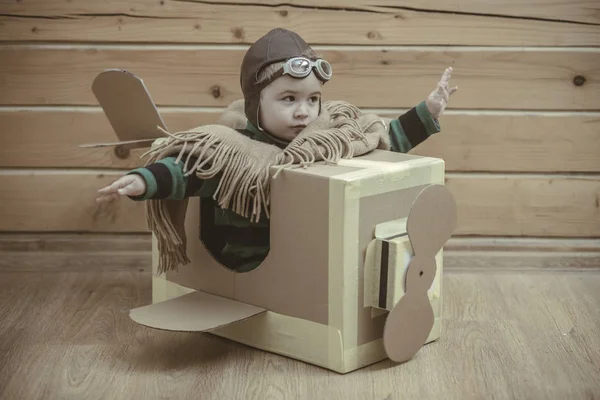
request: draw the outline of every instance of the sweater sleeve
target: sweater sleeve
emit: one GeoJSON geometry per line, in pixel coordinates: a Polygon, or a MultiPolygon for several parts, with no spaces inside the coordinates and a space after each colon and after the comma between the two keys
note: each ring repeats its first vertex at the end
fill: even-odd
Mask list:
{"type": "Polygon", "coordinates": [[[406,153],[427,139],[431,135],[440,131],[440,126],[438,120],[433,118],[426,106],[424,101],[396,119],[392,120],[390,124],[389,134],[390,136],[391,150],[397,152],[406,153]]]}
{"type": "Polygon", "coordinates": [[[159,199],[180,200],[192,196],[198,196],[207,197],[212,195],[216,188],[216,183],[219,183],[215,179],[205,180],[200,179],[194,174],[185,176],[183,170],[183,162],[175,163],[176,157],[168,157],[146,167],[138,168],[128,172],[127,174],[138,174],[143,178],[146,184],[146,191],[143,195],[137,196],[129,196],[133,200],[140,201],[154,199],[159,199]]]}

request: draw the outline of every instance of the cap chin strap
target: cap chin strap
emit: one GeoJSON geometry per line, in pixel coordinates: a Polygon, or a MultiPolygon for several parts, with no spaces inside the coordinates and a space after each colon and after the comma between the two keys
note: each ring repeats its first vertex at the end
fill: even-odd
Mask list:
{"type": "Polygon", "coordinates": [[[258,106],[257,104],[256,111],[256,125],[257,129],[264,132],[264,131],[260,125],[260,96],[259,94],[258,106]]]}

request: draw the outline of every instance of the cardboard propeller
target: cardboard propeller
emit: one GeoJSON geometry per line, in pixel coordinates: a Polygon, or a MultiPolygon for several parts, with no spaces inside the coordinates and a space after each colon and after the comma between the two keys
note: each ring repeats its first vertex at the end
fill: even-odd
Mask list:
{"type": "Polygon", "coordinates": [[[383,341],[386,353],[391,360],[398,362],[405,362],[412,358],[425,343],[434,323],[434,314],[428,297],[427,292],[434,280],[436,269],[435,255],[450,237],[456,226],[456,205],[453,196],[445,186],[439,185],[429,185],[417,197],[412,206],[407,222],[407,231],[414,253],[413,257],[407,268],[405,283],[405,293],[389,314],[385,323],[383,341]]]}
{"type": "Polygon", "coordinates": [[[92,84],[92,90],[119,140],[114,142],[84,144],[79,146],[83,148],[95,148],[119,146],[129,148],[139,148],[148,147],[157,139],[165,136],[159,127],[166,130],[166,125],[162,119],[142,79],[127,71],[118,69],[108,69],[97,75],[92,84]]]}

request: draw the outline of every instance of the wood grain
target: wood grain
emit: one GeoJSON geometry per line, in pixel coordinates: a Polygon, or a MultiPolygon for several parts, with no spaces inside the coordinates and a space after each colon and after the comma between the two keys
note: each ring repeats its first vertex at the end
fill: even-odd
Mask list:
{"type": "Polygon", "coordinates": [[[600,283],[587,276],[578,276],[569,282],[568,286],[561,287],[566,276],[540,276],[525,278],[523,283],[528,284],[527,288],[515,285],[514,280],[506,276],[498,276],[496,279],[507,306],[512,310],[511,314],[522,327],[524,345],[530,349],[534,356],[535,365],[539,370],[540,375],[552,380],[554,387],[565,387],[565,383],[575,384],[575,387],[585,388],[587,380],[600,375],[600,366],[595,362],[600,356],[599,347],[591,345],[591,332],[600,332],[600,313],[598,309],[600,299],[597,295],[600,283]],[[525,321],[534,317],[540,325],[548,327],[539,331],[530,325],[524,325],[525,321]],[[573,363],[569,369],[563,370],[556,362],[570,357],[573,363]],[[584,289],[596,290],[593,294],[584,289]]]}
{"type": "Polygon", "coordinates": [[[98,272],[109,271],[120,271],[124,270],[133,271],[140,271],[151,270],[152,260],[151,253],[147,252],[143,253],[130,251],[122,252],[109,251],[103,252],[78,253],[74,252],[44,252],[40,254],[39,252],[23,253],[3,253],[0,263],[0,270],[5,272],[7,271],[22,272],[35,272],[39,270],[39,259],[42,254],[44,258],[44,264],[46,272],[52,271],[61,272],[94,271],[98,272]]]}
{"type": "Polygon", "coordinates": [[[600,334],[600,273],[499,274],[445,274],[444,322],[442,339],[424,347],[411,362],[400,365],[384,361],[345,376],[291,359],[264,352],[210,335],[160,331],[137,325],[128,318],[127,310],[150,303],[150,273],[80,273],[0,273],[0,309],[4,318],[0,330],[0,399],[79,399],[137,399],[160,398],[197,399],[200,392],[203,399],[295,399],[299,398],[364,399],[435,398],[470,400],[493,397],[500,399],[525,398],[589,399],[599,396],[600,334]]]}
{"type": "Polygon", "coordinates": [[[440,119],[442,131],[415,148],[411,153],[424,156],[438,157],[444,159],[447,172],[458,171],[466,172],[473,171],[538,172],[552,173],[557,172],[600,172],[600,116],[588,116],[577,114],[549,114],[481,115],[471,114],[445,114],[440,119]]]}
{"type": "Polygon", "coordinates": [[[82,232],[140,232],[147,231],[144,213],[144,203],[123,199],[107,204],[96,204],[97,190],[109,184],[120,176],[120,173],[84,172],[75,173],[67,170],[50,171],[39,170],[0,173],[0,186],[9,189],[0,191],[0,202],[3,206],[0,210],[0,231],[59,231],[82,232]]]}
{"type": "Polygon", "coordinates": [[[558,237],[600,237],[600,176],[578,176],[542,175],[530,177],[515,175],[482,175],[474,174],[469,176],[450,174],[447,179],[447,184],[457,201],[458,224],[455,234],[558,237]]]}
{"type": "MultiPolygon", "coordinates": [[[[443,158],[448,171],[561,172],[600,172],[600,114],[561,113],[547,114],[479,114],[450,112],[441,117],[442,132],[432,137],[412,151],[413,154],[443,158]]],[[[145,150],[135,150],[129,154],[115,153],[114,149],[83,149],[78,147],[82,143],[109,142],[117,139],[107,119],[100,110],[40,109],[33,108],[25,110],[0,111],[0,137],[5,145],[0,147],[0,167],[25,167],[45,168],[66,167],[99,168],[132,168],[143,164],[144,160],[139,157],[145,150]]],[[[216,123],[219,113],[192,110],[163,111],[161,113],[169,129],[174,132],[205,124],[216,123]]],[[[400,110],[394,113],[384,112],[379,115],[394,118],[405,111],[400,110]]]]}
{"type": "MultiPolygon", "coordinates": [[[[455,235],[528,236],[557,237],[600,237],[600,176],[563,176],[559,175],[541,176],[463,174],[449,174],[447,184],[457,201],[458,223],[455,235]]],[[[0,231],[55,231],[78,232],[147,232],[144,214],[144,203],[122,199],[108,205],[97,205],[94,200],[98,189],[108,184],[118,176],[118,172],[107,174],[90,171],[55,171],[37,170],[17,172],[6,170],[0,176],[0,187],[11,188],[0,192],[0,231]]]]}
{"type": "Polygon", "coordinates": [[[152,250],[151,233],[118,234],[88,233],[82,234],[60,233],[13,233],[1,232],[0,237],[0,252],[4,253],[8,252],[26,254],[31,252],[56,253],[67,252],[76,255],[82,253],[91,254],[89,253],[99,254],[107,252],[129,252],[150,253],[152,250]]]}
{"type": "MultiPolygon", "coordinates": [[[[115,148],[79,148],[81,144],[104,142],[113,142],[118,140],[108,120],[100,108],[79,110],[58,109],[48,110],[35,108],[22,111],[0,111],[0,123],[3,127],[0,134],[5,146],[0,147],[0,165],[4,167],[27,167],[42,168],[47,167],[133,168],[143,165],[146,160],[139,157],[148,149],[136,149],[129,152],[115,152],[115,148]]],[[[173,132],[215,122],[220,114],[216,113],[194,111],[190,112],[181,111],[162,113],[168,128],[173,132]]]]}
{"type": "MultiPolygon", "coordinates": [[[[0,233],[0,271],[9,272],[90,271],[144,271],[151,267],[151,237],[150,233],[130,234],[102,234],[94,233],[80,234],[39,232],[34,234],[22,233],[0,233]],[[43,264],[38,263],[40,259],[44,260],[43,264]]],[[[497,271],[566,271],[589,270],[600,268],[600,239],[530,238],[518,238],[496,237],[489,238],[471,237],[453,237],[444,245],[444,271],[486,272],[497,271]]]]}
{"type": "MultiPolygon", "coordinates": [[[[360,107],[387,108],[410,108],[423,101],[436,86],[445,68],[452,65],[454,69],[451,83],[460,87],[448,106],[457,109],[600,110],[600,50],[542,50],[532,51],[508,49],[496,50],[471,49],[453,50],[412,49],[370,50],[352,48],[321,51],[333,66],[335,76],[324,88],[325,99],[346,100],[360,107]],[[575,86],[574,78],[580,76],[586,80],[582,86],[575,86]]],[[[98,105],[89,87],[98,73],[107,68],[120,68],[128,70],[142,77],[157,105],[202,106],[223,107],[240,98],[239,68],[245,50],[133,46],[129,48],[82,46],[34,46],[0,45],[0,59],[5,60],[0,66],[0,105],[98,105]]]]}
{"type": "Polygon", "coordinates": [[[41,232],[34,234],[22,234],[6,233],[0,234],[0,272],[100,272],[117,271],[140,272],[152,270],[152,259],[151,234],[147,233],[139,234],[82,234],[45,233],[41,232]]]}
{"type": "Polygon", "coordinates": [[[280,26],[298,31],[310,44],[412,45],[416,44],[550,46],[596,46],[600,43],[598,10],[592,0],[556,3],[550,0],[535,0],[523,5],[514,0],[509,2],[464,0],[449,4],[412,1],[398,2],[390,0],[382,1],[295,1],[283,3],[273,0],[248,3],[237,1],[225,1],[137,0],[124,3],[114,0],[105,1],[51,2],[40,0],[21,2],[5,0],[1,2],[3,15],[0,19],[0,39],[8,41],[130,42],[207,43],[252,43],[272,27],[280,26]]]}
{"type": "Polygon", "coordinates": [[[509,249],[500,247],[493,251],[449,251],[444,253],[444,269],[450,271],[487,272],[499,270],[520,272],[531,271],[586,271],[600,268],[600,253],[598,245],[595,252],[544,252],[539,250],[526,252],[516,252],[509,249]]]}
{"type": "MultiPolygon", "coordinates": [[[[454,252],[464,251],[465,252],[494,252],[507,251],[519,253],[540,252],[545,254],[558,253],[573,253],[580,254],[600,251],[600,238],[584,239],[544,238],[522,238],[500,237],[453,237],[447,243],[444,248],[449,251],[454,252]]],[[[90,235],[85,235],[82,237],[87,237],[90,235]]]]}
{"type": "Polygon", "coordinates": [[[455,237],[450,239],[444,247],[444,271],[478,271],[487,272],[499,270],[504,271],[561,271],[587,270],[600,268],[600,239],[529,238],[485,237],[455,237]]]}
{"type": "MultiPolygon", "coordinates": [[[[246,5],[236,0],[220,0],[212,2],[212,10],[219,10],[218,6],[228,5],[247,10],[263,6],[278,9],[297,9],[308,8],[314,12],[324,9],[344,11],[376,11],[382,13],[397,10],[413,9],[425,12],[449,12],[469,14],[493,14],[499,16],[511,16],[525,19],[529,18],[550,19],[561,21],[600,23],[600,15],[591,11],[598,11],[593,7],[597,4],[592,0],[572,0],[568,2],[558,2],[551,0],[530,0],[525,3],[515,0],[458,0],[451,3],[440,3],[433,0],[406,0],[402,1],[392,0],[292,0],[283,4],[278,0],[258,0],[246,5]]],[[[159,2],[143,0],[132,0],[125,4],[116,0],[107,0],[100,2],[89,0],[81,0],[75,3],[48,2],[43,0],[29,0],[25,3],[1,0],[3,11],[12,15],[64,17],[81,14],[127,13],[131,15],[154,17],[169,15],[183,15],[187,12],[204,7],[210,2],[195,1],[185,2],[170,0],[159,2]]]]}

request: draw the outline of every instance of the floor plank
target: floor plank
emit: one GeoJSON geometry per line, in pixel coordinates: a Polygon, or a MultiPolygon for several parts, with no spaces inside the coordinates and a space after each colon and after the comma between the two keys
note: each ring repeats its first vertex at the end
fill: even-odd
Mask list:
{"type": "MultiPolygon", "coordinates": [[[[41,232],[29,233],[0,232],[0,272],[38,272],[114,271],[145,271],[149,269],[152,261],[151,233],[126,234],[108,233],[45,233],[41,232]]],[[[600,266],[600,238],[575,239],[571,238],[478,237],[453,236],[444,247],[444,270],[454,272],[478,272],[511,271],[516,272],[544,270],[560,271],[597,270],[600,266]]]]}
{"type": "Polygon", "coordinates": [[[600,271],[582,272],[541,271],[537,272],[451,272],[444,275],[444,322],[442,339],[423,348],[412,361],[399,366],[387,360],[346,375],[342,375],[281,356],[264,352],[207,334],[174,333],[151,329],[132,323],[127,310],[151,302],[150,273],[132,270],[84,272],[58,272],[54,269],[47,272],[0,272],[0,399],[143,399],[166,398],[191,399],[393,399],[408,398],[431,399],[524,399],[594,399],[600,394],[600,271]]]}

